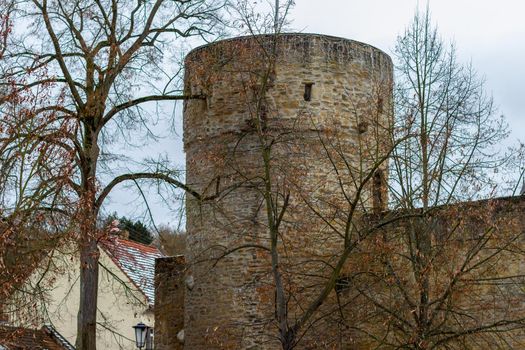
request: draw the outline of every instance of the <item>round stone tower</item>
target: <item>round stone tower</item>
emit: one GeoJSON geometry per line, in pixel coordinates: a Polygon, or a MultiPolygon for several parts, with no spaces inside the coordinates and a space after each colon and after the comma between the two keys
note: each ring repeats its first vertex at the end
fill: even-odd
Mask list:
{"type": "MultiPolygon", "coordinates": [[[[218,42],[195,49],[186,58],[185,93],[203,97],[186,101],[184,108],[184,143],[187,159],[187,183],[203,196],[203,200],[187,195],[187,270],[185,304],[185,349],[276,349],[278,333],[274,272],[277,267],[282,277],[290,322],[298,318],[317,296],[345,246],[348,213],[355,208],[361,212],[378,211],[386,207],[386,160],[391,120],[392,64],[388,55],[366,44],[336,37],[308,34],[283,34],[243,37],[218,42]],[[279,257],[278,266],[272,266],[272,246],[279,257]],[[272,242],[272,232],[277,232],[272,242]]],[[[337,334],[327,318],[322,329],[313,327],[300,348],[328,346],[337,334]]],[[[336,301],[330,296],[322,307],[336,301]]]]}

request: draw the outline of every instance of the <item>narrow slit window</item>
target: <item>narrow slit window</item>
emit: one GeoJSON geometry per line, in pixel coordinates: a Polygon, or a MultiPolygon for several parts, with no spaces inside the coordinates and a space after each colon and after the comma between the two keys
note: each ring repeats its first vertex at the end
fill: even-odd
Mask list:
{"type": "Polygon", "coordinates": [[[359,123],[358,122],[357,129],[359,134],[362,134],[368,131],[368,122],[364,121],[359,123]]]}
{"type": "Polygon", "coordinates": [[[305,86],[304,95],[304,100],[307,101],[311,101],[312,96],[312,92],[313,84],[315,83],[305,83],[304,86],[305,86]]]}
{"type": "Polygon", "coordinates": [[[384,178],[383,170],[379,169],[374,173],[373,182],[373,207],[374,211],[379,213],[385,209],[385,204],[383,196],[384,178]]]}
{"type": "Polygon", "coordinates": [[[342,276],[341,276],[336,279],[335,288],[334,288],[337,294],[339,294],[344,291],[350,289],[351,285],[352,279],[350,276],[346,276],[344,275],[342,276]]]}
{"type": "Polygon", "coordinates": [[[383,99],[384,98],[380,97],[378,99],[377,107],[377,111],[380,115],[381,112],[382,114],[384,110],[384,106],[383,99]]]}

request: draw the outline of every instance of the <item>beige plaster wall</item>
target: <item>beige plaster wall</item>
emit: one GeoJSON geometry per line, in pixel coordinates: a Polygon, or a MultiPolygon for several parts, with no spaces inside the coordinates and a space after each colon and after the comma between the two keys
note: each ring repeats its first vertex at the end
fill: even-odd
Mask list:
{"type": "MultiPolygon", "coordinates": [[[[24,289],[33,294],[20,293],[14,297],[19,299],[15,304],[21,305],[20,300],[33,300],[23,304],[23,308],[17,311],[14,315],[13,323],[35,327],[39,327],[43,323],[51,323],[70,343],[75,344],[80,290],[79,271],[79,262],[75,253],[55,251],[51,259],[32,275],[24,289]],[[52,273],[46,271],[57,271],[52,273]]],[[[133,325],[141,322],[154,327],[153,311],[148,307],[146,298],[131,282],[115,263],[111,259],[105,251],[99,248],[100,254],[100,260],[97,329],[97,350],[130,350],[135,349],[133,325]]]]}

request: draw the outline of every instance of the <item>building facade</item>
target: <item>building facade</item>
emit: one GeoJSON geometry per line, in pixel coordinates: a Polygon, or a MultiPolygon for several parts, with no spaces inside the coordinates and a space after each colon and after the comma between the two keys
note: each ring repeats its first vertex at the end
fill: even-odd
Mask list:
{"type": "MultiPolygon", "coordinates": [[[[97,308],[97,349],[105,350],[134,350],[136,346],[133,326],[140,322],[154,327],[154,312],[153,307],[155,303],[154,282],[154,269],[155,259],[164,256],[158,249],[115,236],[111,236],[99,243],[99,284],[97,308]]],[[[77,331],[77,317],[80,292],[78,255],[75,249],[64,245],[56,249],[40,262],[39,266],[31,274],[19,292],[12,295],[10,304],[17,308],[8,313],[11,324],[28,328],[39,328],[43,325],[51,325],[71,344],[75,344],[77,331]]]]}

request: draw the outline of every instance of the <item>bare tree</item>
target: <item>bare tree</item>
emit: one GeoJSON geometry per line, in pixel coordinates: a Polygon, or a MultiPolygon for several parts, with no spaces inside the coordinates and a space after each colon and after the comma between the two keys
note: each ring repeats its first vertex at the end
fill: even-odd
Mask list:
{"type": "Polygon", "coordinates": [[[106,198],[115,187],[128,181],[138,185],[144,181],[162,182],[170,186],[188,190],[191,195],[201,198],[198,193],[192,191],[178,179],[179,173],[165,163],[157,162],[146,164],[138,171],[118,173],[111,171],[111,144],[119,141],[133,143],[128,139],[134,129],[145,128],[147,132],[153,116],[143,107],[148,102],[171,101],[203,98],[199,95],[186,95],[178,88],[180,67],[167,67],[165,57],[174,46],[182,44],[184,39],[192,37],[211,38],[220,32],[222,2],[204,0],[176,1],[158,0],[151,2],[137,1],[92,1],[33,0],[17,2],[11,17],[16,29],[0,46],[4,54],[0,87],[5,92],[0,99],[3,108],[16,103],[11,97],[24,92],[32,93],[47,88],[46,98],[38,101],[38,105],[21,119],[9,119],[10,124],[19,131],[8,144],[19,145],[32,141],[28,156],[35,157],[34,152],[41,152],[46,156],[37,160],[52,176],[46,180],[54,184],[57,195],[39,197],[29,196],[27,200],[51,211],[66,215],[70,221],[80,250],[80,307],[78,315],[77,349],[96,349],[96,315],[98,275],[98,257],[97,242],[100,237],[96,226],[97,218],[106,198]]]}
{"type": "Polygon", "coordinates": [[[488,172],[500,167],[507,158],[499,154],[497,146],[508,134],[508,129],[502,117],[496,117],[492,98],[485,92],[483,80],[478,77],[472,66],[458,63],[454,45],[447,46],[439,36],[436,28],[432,26],[430,15],[428,11],[416,14],[411,25],[398,40],[395,52],[397,60],[397,73],[396,108],[398,128],[402,132],[412,132],[419,137],[408,139],[398,148],[393,159],[395,168],[399,169],[392,180],[396,182],[394,199],[400,203],[407,197],[420,200],[406,200],[405,208],[411,205],[427,207],[453,201],[473,199],[491,195],[494,190],[496,178],[488,172]]]}
{"type": "Polygon", "coordinates": [[[185,251],[186,234],[185,232],[176,230],[169,226],[165,225],[158,226],[157,236],[153,244],[159,248],[165,255],[170,256],[183,255],[185,251]]]}
{"type": "Polygon", "coordinates": [[[523,249],[518,239],[522,229],[515,217],[519,204],[512,200],[465,202],[474,199],[493,197],[498,179],[493,171],[505,167],[510,154],[499,153],[495,146],[508,135],[503,119],[496,117],[492,99],[485,94],[483,82],[470,65],[462,65],[457,62],[454,46],[447,47],[432,24],[429,10],[423,13],[417,13],[404,34],[399,37],[395,51],[397,60],[396,133],[410,135],[395,148],[391,158],[390,177],[391,212],[385,216],[407,213],[409,217],[385,228],[382,239],[368,246],[367,251],[372,262],[365,272],[353,281],[355,298],[361,297],[370,312],[360,328],[380,348],[440,349],[491,348],[510,348],[523,343],[515,336],[523,329],[525,312],[521,307],[509,308],[518,298],[522,283],[521,270],[514,262],[523,259],[523,249]]]}

